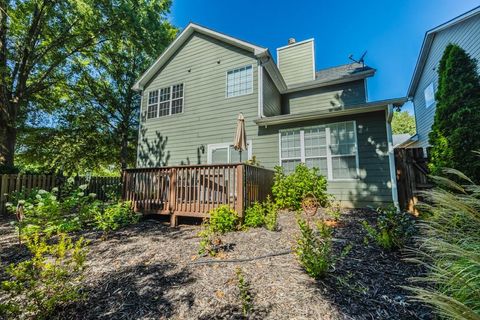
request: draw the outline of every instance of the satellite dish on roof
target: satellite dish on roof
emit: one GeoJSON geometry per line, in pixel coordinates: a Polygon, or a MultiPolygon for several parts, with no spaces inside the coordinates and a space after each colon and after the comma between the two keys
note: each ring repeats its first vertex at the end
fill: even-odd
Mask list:
{"type": "Polygon", "coordinates": [[[365,65],[365,57],[367,53],[367,51],[365,51],[358,60],[354,59],[353,54],[350,54],[348,58],[353,61],[357,63],[363,64],[362,65],[363,68],[365,65]]]}

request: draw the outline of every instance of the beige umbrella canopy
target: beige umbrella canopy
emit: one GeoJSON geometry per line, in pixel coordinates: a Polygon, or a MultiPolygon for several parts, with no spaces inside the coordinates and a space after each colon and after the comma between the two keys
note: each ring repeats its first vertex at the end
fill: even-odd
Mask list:
{"type": "Polygon", "coordinates": [[[247,148],[247,144],[245,126],[245,121],[244,117],[242,113],[241,112],[238,116],[237,121],[237,125],[236,132],[233,145],[234,149],[240,152],[240,161],[242,161],[242,151],[246,150],[247,148]]]}

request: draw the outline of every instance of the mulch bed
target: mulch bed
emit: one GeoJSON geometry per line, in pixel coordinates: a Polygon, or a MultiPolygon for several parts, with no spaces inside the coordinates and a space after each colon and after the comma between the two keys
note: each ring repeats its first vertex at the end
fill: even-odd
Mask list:
{"type": "MultiPolygon", "coordinates": [[[[349,210],[344,212],[340,223],[335,229],[335,251],[339,255],[346,246],[351,246],[350,252],[336,263],[334,270],[323,280],[317,281],[307,276],[291,253],[252,260],[248,259],[292,250],[298,230],[293,213],[282,213],[279,218],[280,232],[272,232],[262,229],[251,229],[245,232],[230,233],[221,238],[228,250],[215,258],[197,256],[199,239],[196,235],[200,227],[195,225],[182,225],[177,228],[170,228],[162,220],[147,218],[135,225],[113,233],[105,240],[99,232],[88,232],[83,235],[91,241],[88,256],[88,268],[85,273],[84,290],[88,299],[67,306],[55,314],[60,319],[242,319],[235,269],[241,267],[246,279],[250,282],[253,296],[254,313],[250,318],[263,319],[431,319],[429,309],[409,300],[408,293],[399,286],[411,284],[407,278],[421,274],[421,269],[404,261],[404,254],[400,252],[385,253],[372,242],[364,244],[365,233],[361,224],[361,220],[373,221],[375,213],[368,210],[349,210]]],[[[25,249],[17,244],[15,233],[4,218],[0,223],[0,260],[2,264],[19,261],[29,256],[25,249]]],[[[5,276],[0,270],[0,281],[5,276]]]]}

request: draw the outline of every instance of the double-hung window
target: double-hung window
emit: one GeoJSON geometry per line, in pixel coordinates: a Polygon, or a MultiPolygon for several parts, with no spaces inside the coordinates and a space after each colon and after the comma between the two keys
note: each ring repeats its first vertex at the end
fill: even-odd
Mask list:
{"type": "Polygon", "coordinates": [[[249,65],[243,67],[227,71],[227,81],[226,88],[227,86],[226,95],[228,97],[234,97],[253,93],[253,65],[249,65]]]}
{"type": "Polygon", "coordinates": [[[356,126],[354,121],[344,122],[293,130],[280,131],[280,162],[286,173],[291,173],[299,163],[304,163],[311,168],[315,167],[319,169],[321,174],[325,175],[330,180],[355,179],[358,174],[358,151],[356,131],[356,126]]]}
{"type": "Polygon", "coordinates": [[[433,82],[432,82],[425,88],[424,93],[425,103],[425,107],[428,108],[434,104],[435,102],[435,91],[433,82]]]}
{"type": "Polygon", "coordinates": [[[147,119],[158,117],[161,117],[175,114],[183,112],[184,88],[183,84],[178,84],[167,87],[157,90],[149,92],[148,101],[147,119]]]}

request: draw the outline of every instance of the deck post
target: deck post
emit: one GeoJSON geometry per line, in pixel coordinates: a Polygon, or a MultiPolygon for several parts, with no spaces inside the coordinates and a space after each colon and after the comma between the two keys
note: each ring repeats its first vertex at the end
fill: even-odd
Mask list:
{"type": "Polygon", "coordinates": [[[176,195],[177,173],[176,168],[172,168],[171,170],[170,168],[170,186],[168,204],[170,213],[173,215],[175,213],[176,207],[176,195]]]}
{"type": "Polygon", "coordinates": [[[237,197],[235,205],[235,210],[239,216],[239,217],[243,219],[244,211],[245,194],[244,183],[244,165],[242,164],[238,164],[236,170],[236,191],[237,197]]]}

